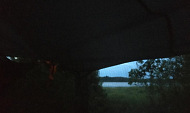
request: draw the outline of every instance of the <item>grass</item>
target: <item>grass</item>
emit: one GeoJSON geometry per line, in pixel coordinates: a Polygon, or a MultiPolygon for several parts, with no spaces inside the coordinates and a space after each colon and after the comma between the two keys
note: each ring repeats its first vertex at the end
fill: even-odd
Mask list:
{"type": "Polygon", "coordinates": [[[172,93],[174,92],[166,92],[167,95],[166,98],[161,98],[159,94],[161,94],[159,92],[150,94],[146,88],[144,87],[119,87],[117,88],[103,88],[107,95],[107,107],[105,113],[190,113],[190,109],[189,104],[185,104],[185,103],[189,103],[189,96],[185,96],[183,93],[180,97],[172,93]]]}
{"type": "Polygon", "coordinates": [[[120,87],[116,88],[104,88],[105,92],[107,93],[108,103],[108,108],[106,112],[113,113],[147,113],[147,109],[149,106],[150,105],[148,97],[148,93],[145,88],[146,87],[120,87]]]}

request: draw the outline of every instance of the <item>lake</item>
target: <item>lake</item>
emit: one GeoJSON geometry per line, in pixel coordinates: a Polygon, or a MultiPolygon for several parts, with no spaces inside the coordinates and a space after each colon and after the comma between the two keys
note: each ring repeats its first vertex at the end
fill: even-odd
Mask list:
{"type": "Polygon", "coordinates": [[[138,86],[142,86],[142,84],[136,83],[131,84],[133,85],[129,85],[128,82],[103,82],[102,85],[102,87],[131,87],[138,86]]]}

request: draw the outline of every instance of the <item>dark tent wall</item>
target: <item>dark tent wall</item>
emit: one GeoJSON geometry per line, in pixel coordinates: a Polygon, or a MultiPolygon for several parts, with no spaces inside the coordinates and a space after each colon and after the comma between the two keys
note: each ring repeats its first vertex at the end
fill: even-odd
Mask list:
{"type": "Polygon", "coordinates": [[[126,62],[143,59],[150,58],[166,57],[178,55],[190,52],[190,4],[189,0],[124,0],[108,0],[110,1],[102,0],[97,0],[91,1],[87,0],[81,1],[67,1],[69,0],[61,1],[47,0],[41,1],[35,0],[31,1],[19,0],[4,0],[0,2],[0,56],[15,56],[28,57],[40,59],[49,59],[64,64],[63,67],[68,70],[85,71],[90,71],[126,62]]]}

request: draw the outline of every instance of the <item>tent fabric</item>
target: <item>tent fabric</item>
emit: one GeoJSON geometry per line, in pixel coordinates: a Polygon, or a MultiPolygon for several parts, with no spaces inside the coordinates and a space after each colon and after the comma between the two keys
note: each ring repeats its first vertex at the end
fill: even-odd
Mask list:
{"type": "Polygon", "coordinates": [[[57,1],[53,0],[33,0],[29,1],[23,0],[4,0],[0,2],[0,56],[16,56],[43,59],[48,59],[61,64],[65,70],[87,71],[91,71],[114,65],[131,61],[152,58],[167,57],[184,54],[190,52],[190,4],[189,0],[107,0],[82,0],[84,1],[60,0],[57,1]]]}

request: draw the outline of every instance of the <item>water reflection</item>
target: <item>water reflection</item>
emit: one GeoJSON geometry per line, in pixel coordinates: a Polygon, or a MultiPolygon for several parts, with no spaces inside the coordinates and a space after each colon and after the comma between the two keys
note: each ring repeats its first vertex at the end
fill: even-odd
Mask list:
{"type": "Polygon", "coordinates": [[[128,82],[103,82],[102,85],[102,87],[129,87],[140,86],[144,86],[142,84],[138,83],[134,83],[130,85],[129,86],[128,82]]]}

